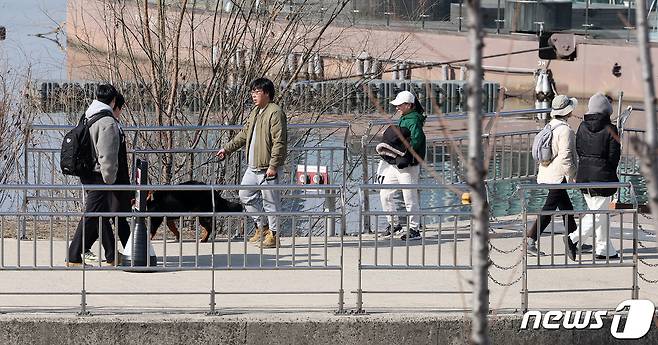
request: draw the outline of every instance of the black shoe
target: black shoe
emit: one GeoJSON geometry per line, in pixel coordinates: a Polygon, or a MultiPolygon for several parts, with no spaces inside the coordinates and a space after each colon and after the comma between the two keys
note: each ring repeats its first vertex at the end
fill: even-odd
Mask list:
{"type": "Polygon", "coordinates": [[[576,261],[576,256],[577,248],[576,244],[573,243],[568,235],[565,235],[563,238],[565,246],[565,251],[572,261],[576,261]]]}
{"type": "Polygon", "coordinates": [[[395,236],[402,231],[402,226],[398,224],[393,227],[391,224],[388,224],[387,228],[386,226],[386,230],[383,234],[383,238],[388,239],[389,239],[394,236],[395,236]]]}
{"type": "Polygon", "coordinates": [[[606,260],[607,258],[612,259],[619,259],[619,254],[617,253],[614,255],[606,257],[605,255],[596,255],[596,259],[599,260],[606,260]]]}
{"type": "Polygon", "coordinates": [[[231,241],[243,241],[244,239],[244,238],[241,234],[237,233],[235,234],[231,237],[231,241]]]}
{"type": "MultiPolygon", "coordinates": [[[[408,240],[419,240],[421,239],[421,235],[419,231],[414,229],[409,229],[409,236],[408,240]]],[[[405,233],[399,238],[403,241],[407,240],[407,234],[405,233]]]]}
{"type": "Polygon", "coordinates": [[[538,249],[535,244],[528,244],[527,249],[527,253],[532,256],[545,256],[546,254],[538,249]]]}
{"type": "Polygon", "coordinates": [[[580,247],[580,252],[583,253],[591,253],[593,249],[593,245],[583,244],[580,247]]]}

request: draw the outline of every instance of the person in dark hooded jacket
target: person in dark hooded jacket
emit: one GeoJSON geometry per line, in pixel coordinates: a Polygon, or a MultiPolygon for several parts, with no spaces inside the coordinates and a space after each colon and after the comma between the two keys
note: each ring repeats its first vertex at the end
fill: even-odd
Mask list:
{"type": "MultiPolygon", "coordinates": [[[[597,182],[618,182],[617,169],[621,153],[621,147],[617,127],[611,123],[612,106],[608,98],[600,92],[589,98],[588,111],[584,116],[584,121],[580,124],[576,136],[576,149],[579,159],[576,182],[580,183],[597,182]]],[[[578,243],[595,234],[594,249],[598,259],[613,258],[619,257],[609,238],[609,230],[608,217],[599,215],[587,214],[582,219],[582,229],[565,236],[565,243],[567,252],[574,261],[578,243]]],[[[590,210],[607,210],[612,197],[617,190],[613,188],[604,188],[600,189],[583,189],[584,198],[590,210]]]]}

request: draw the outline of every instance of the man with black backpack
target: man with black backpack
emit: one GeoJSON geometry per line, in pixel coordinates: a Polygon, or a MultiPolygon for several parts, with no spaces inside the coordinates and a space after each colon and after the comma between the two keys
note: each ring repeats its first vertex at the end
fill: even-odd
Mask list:
{"type": "MultiPolygon", "coordinates": [[[[62,170],[66,174],[79,176],[83,185],[127,183],[127,161],[125,145],[118,121],[114,114],[114,109],[118,100],[123,103],[123,98],[112,85],[104,84],[97,87],[96,98],[86,111],[78,126],[65,137],[62,147],[62,170]],[[87,156],[90,151],[91,160],[87,156]]],[[[83,253],[87,253],[93,244],[99,236],[99,217],[82,217],[69,247],[67,266],[81,266],[83,261],[83,253]]],[[[89,190],[84,197],[85,203],[85,212],[110,212],[113,195],[112,191],[89,190]]],[[[101,217],[101,242],[103,246],[107,263],[111,265],[118,264],[115,254],[115,239],[110,224],[110,217],[101,217]]],[[[124,236],[125,228],[120,234],[123,243],[129,236],[124,236]]]]}

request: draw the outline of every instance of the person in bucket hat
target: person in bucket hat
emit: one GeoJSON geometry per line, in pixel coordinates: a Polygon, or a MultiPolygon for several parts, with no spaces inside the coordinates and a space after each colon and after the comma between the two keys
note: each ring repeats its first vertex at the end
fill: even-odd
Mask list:
{"type": "MultiPolygon", "coordinates": [[[[552,109],[550,114],[552,119],[549,123],[552,129],[552,140],[551,144],[553,159],[547,164],[539,164],[537,176],[537,184],[548,184],[571,183],[575,182],[578,160],[575,147],[575,133],[567,121],[577,106],[577,100],[564,95],[557,95],[552,102],[552,109]]],[[[526,235],[528,253],[532,255],[543,255],[537,246],[540,236],[550,223],[553,217],[549,215],[542,215],[533,225],[526,235]]],[[[573,210],[573,206],[566,189],[550,189],[542,209],[546,211],[565,210],[573,210]]],[[[568,233],[575,232],[577,225],[572,214],[564,218],[564,223],[568,233]]]]}
{"type": "Polygon", "coordinates": [[[570,116],[577,106],[578,102],[576,98],[571,98],[565,95],[557,95],[552,102],[552,109],[550,114],[552,118],[561,117],[566,117],[570,116]]]}

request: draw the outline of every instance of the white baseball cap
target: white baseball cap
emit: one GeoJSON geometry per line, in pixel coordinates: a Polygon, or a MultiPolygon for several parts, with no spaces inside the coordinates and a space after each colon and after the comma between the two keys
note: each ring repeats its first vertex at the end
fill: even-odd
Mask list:
{"type": "Polygon", "coordinates": [[[396,97],[393,101],[389,103],[396,106],[406,103],[414,104],[416,99],[414,95],[411,92],[407,91],[403,91],[399,93],[398,93],[396,97]]]}

